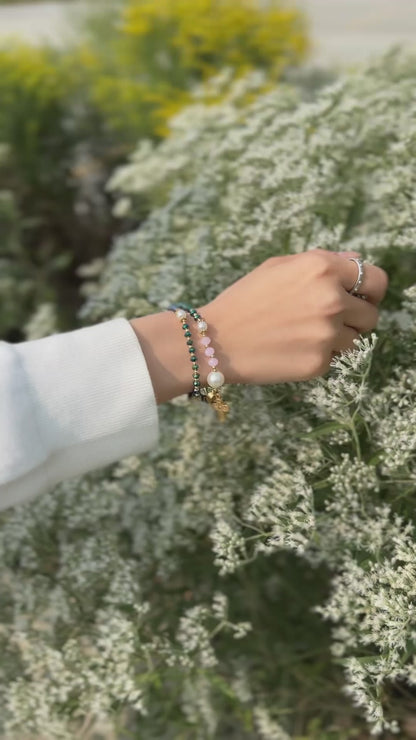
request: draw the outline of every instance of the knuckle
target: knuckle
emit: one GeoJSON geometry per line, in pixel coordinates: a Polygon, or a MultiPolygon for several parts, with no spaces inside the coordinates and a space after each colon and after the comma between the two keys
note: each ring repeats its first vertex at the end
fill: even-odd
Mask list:
{"type": "Polygon", "coordinates": [[[321,314],[328,317],[335,316],[343,312],[344,308],[344,300],[341,292],[335,289],[333,283],[328,281],[327,285],[321,285],[319,295],[319,303],[321,314]]]}
{"type": "Polygon", "coordinates": [[[260,264],[260,268],[263,269],[269,269],[274,267],[281,261],[281,257],[279,256],[271,256],[265,260],[260,264]]]}
{"type": "Polygon", "coordinates": [[[315,336],[316,340],[319,345],[325,345],[332,341],[336,337],[337,333],[336,329],[331,321],[327,319],[322,319],[319,323],[316,330],[315,336]]]}
{"type": "Polygon", "coordinates": [[[333,263],[328,253],[324,250],[313,250],[305,254],[305,260],[308,264],[308,268],[312,276],[317,277],[332,275],[333,271],[333,263]]]}
{"type": "Polygon", "coordinates": [[[309,378],[313,378],[325,374],[329,369],[330,365],[330,361],[328,353],[320,352],[315,352],[310,355],[307,364],[307,373],[309,378]]]}

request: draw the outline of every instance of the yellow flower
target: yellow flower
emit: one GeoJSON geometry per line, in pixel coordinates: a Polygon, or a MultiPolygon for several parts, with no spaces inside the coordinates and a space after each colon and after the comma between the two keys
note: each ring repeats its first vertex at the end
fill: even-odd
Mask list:
{"type": "MultiPolygon", "coordinates": [[[[20,98],[24,98],[32,119],[49,105],[60,105],[74,93],[103,118],[107,127],[134,140],[142,136],[165,136],[168,131],[167,121],[184,105],[189,102],[191,91],[196,84],[204,83],[224,69],[232,69],[231,79],[239,78],[254,68],[266,70],[268,80],[275,82],[286,65],[296,63],[303,58],[308,48],[302,17],[296,10],[285,8],[279,0],[271,0],[264,8],[259,0],[126,0],[119,22],[113,25],[105,38],[105,43],[80,43],[78,47],[59,52],[22,45],[0,50],[0,89],[4,106],[15,104],[17,112],[20,98]]],[[[218,103],[228,90],[227,86],[213,94],[207,91],[206,101],[218,103]]]]}
{"type": "Polygon", "coordinates": [[[279,0],[272,0],[266,7],[256,0],[128,0],[122,15],[121,32],[117,47],[119,57],[126,72],[149,88],[142,102],[155,104],[151,118],[155,123],[155,134],[167,133],[166,121],[187,99],[186,95],[193,84],[205,81],[225,67],[232,67],[236,78],[255,68],[262,68],[268,71],[270,79],[276,81],[286,64],[299,62],[309,50],[302,15],[297,10],[285,8],[279,0]]]}
{"type": "Polygon", "coordinates": [[[252,0],[157,0],[130,0],[124,12],[122,29],[127,38],[134,41],[132,48],[138,56],[146,49],[146,55],[150,55],[157,44],[173,51],[173,58],[188,71],[206,78],[223,66],[231,64],[238,68],[243,65],[273,67],[279,55],[283,54],[295,61],[300,60],[307,50],[307,43],[300,14],[292,9],[285,9],[278,0],[274,0],[267,8],[252,0]]]}

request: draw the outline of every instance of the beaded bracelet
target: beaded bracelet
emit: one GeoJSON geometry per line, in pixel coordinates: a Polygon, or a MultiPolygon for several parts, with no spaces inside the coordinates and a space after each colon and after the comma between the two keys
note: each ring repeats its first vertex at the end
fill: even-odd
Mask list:
{"type": "Polygon", "coordinates": [[[220,389],[223,385],[225,379],[223,374],[218,368],[218,360],[214,355],[214,348],[210,346],[212,340],[207,334],[208,327],[206,322],[197,310],[183,303],[173,304],[167,308],[174,312],[181,322],[182,327],[190,355],[193,373],[193,390],[188,394],[190,398],[196,398],[209,403],[214,407],[218,415],[219,421],[224,421],[229,410],[229,406],[222,397],[220,389]],[[204,353],[207,358],[208,364],[212,368],[207,377],[207,387],[201,387],[200,380],[199,366],[194,344],[187,320],[187,314],[188,312],[196,323],[200,337],[200,344],[204,349],[204,353]]]}

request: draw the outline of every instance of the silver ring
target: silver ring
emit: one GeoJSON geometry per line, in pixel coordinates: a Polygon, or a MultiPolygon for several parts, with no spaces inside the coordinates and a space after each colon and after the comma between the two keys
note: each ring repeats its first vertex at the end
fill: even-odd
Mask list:
{"type": "Polygon", "coordinates": [[[355,262],[358,268],[358,275],[356,280],[352,288],[347,292],[350,294],[362,298],[366,298],[360,294],[359,295],[359,290],[364,280],[364,260],[361,258],[349,258],[349,261],[355,262]]]}

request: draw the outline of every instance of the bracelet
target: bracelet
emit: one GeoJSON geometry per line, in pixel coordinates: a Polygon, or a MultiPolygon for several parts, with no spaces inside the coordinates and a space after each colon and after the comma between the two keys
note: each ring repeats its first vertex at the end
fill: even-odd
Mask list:
{"type": "Polygon", "coordinates": [[[213,406],[216,411],[220,421],[225,421],[227,415],[230,409],[229,404],[225,402],[222,397],[220,388],[224,385],[225,378],[223,374],[218,368],[218,360],[215,356],[214,348],[211,346],[211,339],[207,334],[208,326],[206,322],[197,310],[183,303],[169,305],[168,310],[173,311],[181,323],[192,364],[193,374],[193,390],[188,394],[190,398],[196,398],[209,403],[213,406]],[[204,353],[207,358],[208,364],[212,368],[207,377],[207,387],[201,387],[200,380],[199,366],[191,331],[187,322],[187,314],[188,312],[196,323],[200,337],[200,344],[204,349],[204,353]]]}

